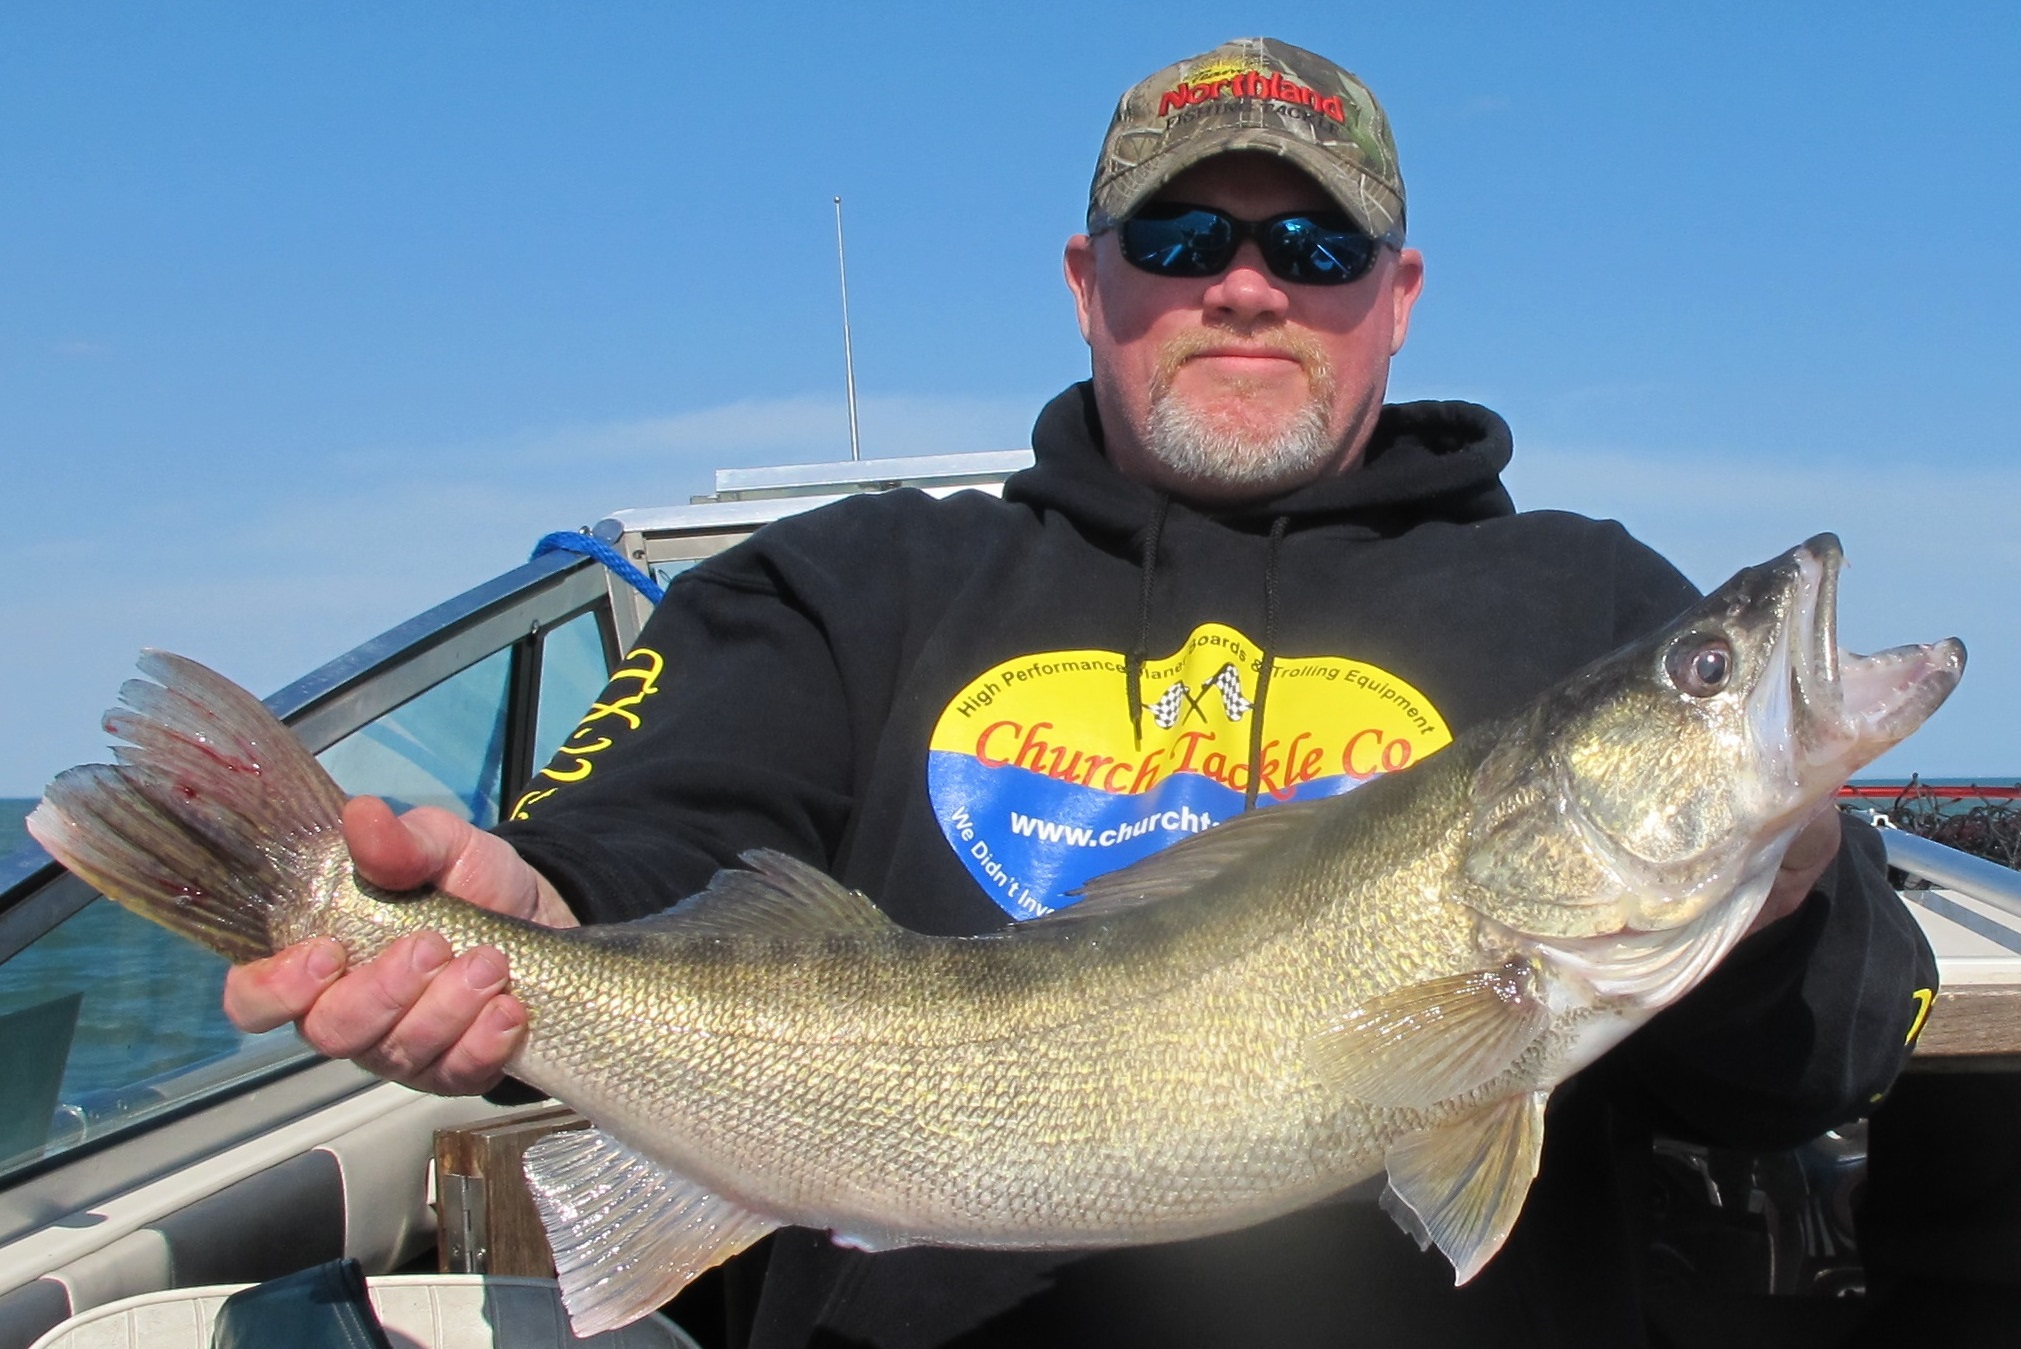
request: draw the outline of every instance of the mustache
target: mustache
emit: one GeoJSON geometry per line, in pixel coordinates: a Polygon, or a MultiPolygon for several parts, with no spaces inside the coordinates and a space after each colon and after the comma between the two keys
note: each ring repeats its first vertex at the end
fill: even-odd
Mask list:
{"type": "Polygon", "coordinates": [[[1309,334],[1287,327],[1268,328],[1248,333],[1237,333],[1231,329],[1208,327],[1186,330],[1173,337],[1160,349],[1154,379],[1154,390],[1167,390],[1180,368],[1189,360],[1236,342],[1247,352],[1288,356],[1297,361],[1315,389],[1330,388],[1332,383],[1332,367],[1321,344],[1309,334]]]}

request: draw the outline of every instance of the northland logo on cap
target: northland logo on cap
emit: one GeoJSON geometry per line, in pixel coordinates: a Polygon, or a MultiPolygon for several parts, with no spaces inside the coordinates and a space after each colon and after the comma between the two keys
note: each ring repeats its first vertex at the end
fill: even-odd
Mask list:
{"type": "Polygon", "coordinates": [[[1114,227],[1181,173],[1213,155],[1241,151],[1275,154],[1305,172],[1368,232],[1400,247],[1403,236],[1404,191],[1388,121],[1371,91],[1356,76],[1318,54],[1269,38],[1242,38],[1158,70],[1129,89],[1119,101],[1102,146],[1090,190],[1088,223],[1091,234],[1114,227]]]}
{"type": "Polygon", "coordinates": [[[1310,108],[1338,123],[1346,123],[1347,115],[1343,99],[1340,95],[1328,96],[1284,78],[1281,72],[1244,69],[1231,74],[1220,71],[1199,72],[1191,82],[1183,80],[1161,96],[1157,115],[1168,117],[1189,107],[1223,97],[1276,101],[1310,108]]]}

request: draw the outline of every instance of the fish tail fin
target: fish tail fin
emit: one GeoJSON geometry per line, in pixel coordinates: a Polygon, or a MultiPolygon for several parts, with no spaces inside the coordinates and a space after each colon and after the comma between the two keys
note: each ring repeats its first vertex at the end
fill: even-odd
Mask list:
{"type": "Polygon", "coordinates": [[[317,878],[339,831],[344,794],[291,732],[248,692],[192,660],[150,649],[141,655],[139,669],[156,681],[128,680],[119,693],[125,707],[107,712],[104,728],[128,742],[114,747],[118,765],[84,765],[60,773],[26,823],[30,833],[66,867],[124,906],[239,963],[271,954],[282,943],[276,932],[285,918],[317,903],[317,878]]]}

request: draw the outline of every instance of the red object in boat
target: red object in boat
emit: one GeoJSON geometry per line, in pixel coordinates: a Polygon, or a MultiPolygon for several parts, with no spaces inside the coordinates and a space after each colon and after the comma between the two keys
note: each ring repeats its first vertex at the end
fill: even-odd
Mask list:
{"type": "Polygon", "coordinates": [[[1838,789],[1840,798],[1892,800],[1905,794],[1948,800],[1972,799],[1999,800],[2021,800],[2021,784],[2001,785],[1981,785],[1933,784],[1919,782],[1912,784],[1847,784],[1838,789]]]}

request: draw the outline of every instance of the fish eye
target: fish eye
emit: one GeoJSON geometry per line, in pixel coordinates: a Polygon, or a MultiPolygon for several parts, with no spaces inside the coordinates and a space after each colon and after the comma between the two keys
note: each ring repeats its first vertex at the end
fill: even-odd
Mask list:
{"type": "Polygon", "coordinates": [[[1724,689],[1732,673],[1732,648],[1724,639],[1714,637],[1681,643],[1672,649],[1667,661],[1668,675],[1679,690],[1693,697],[1704,698],[1715,695],[1724,689]]]}

